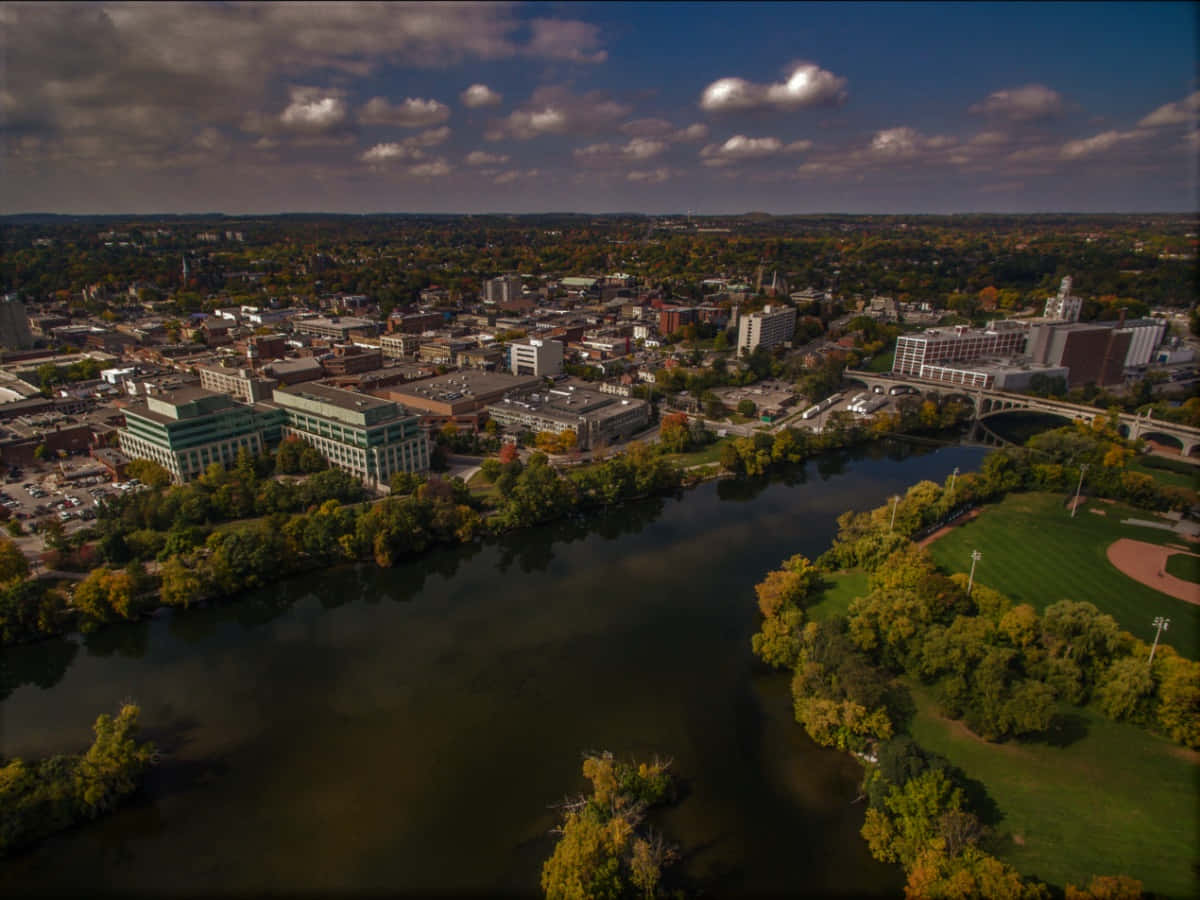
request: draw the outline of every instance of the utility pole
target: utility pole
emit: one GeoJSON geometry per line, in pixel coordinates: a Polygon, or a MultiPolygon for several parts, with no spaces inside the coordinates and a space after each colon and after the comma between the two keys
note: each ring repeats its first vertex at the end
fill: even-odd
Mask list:
{"type": "Polygon", "coordinates": [[[889,535],[893,532],[896,514],[898,507],[898,503],[900,499],[899,495],[895,495],[891,498],[893,501],[893,510],[891,518],[891,523],[889,527],[889,535]]]}
{"type": "Polygon", "coordinates": [[[973,578],[976,564],[982,557],[982,553],[977,550],[973,550],[971,554],[972,563],[969,578],[967,590],[967,596],[969,597],[971,593],[973,585],[973,578]]]}
{"type": "Polygon", "coordinates": [[[1148,662],[1148,666],[1151,665],[1155,654],[1158,642],[1162,632],[1169,629],[1170,619],[1160,616],[1153,619],[1153,625],[1157,627],[1156,635],[1148,662]]]}
{"type": "Polygon", "coordinates": [[[1089,466],[1086,462],[1080,465],[1080,475],[1074,502],[1072,506],[1071,517],[1074,518],[1076,514],[1080,495],[1083,478],[1089,466]]]}

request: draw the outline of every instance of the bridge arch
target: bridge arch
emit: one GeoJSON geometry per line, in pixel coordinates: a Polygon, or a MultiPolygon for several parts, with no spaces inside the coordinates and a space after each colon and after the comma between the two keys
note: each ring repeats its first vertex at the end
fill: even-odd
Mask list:
{"type": "Polygon", "coordinates": [[[1185,448],[1183,440],[1173,435],[1157,431],[1144,431],[1140,434],[1140,438],[1148,442],[1153,443],[1165,449],[1174,450],[1183,455],[1185,448]]]}

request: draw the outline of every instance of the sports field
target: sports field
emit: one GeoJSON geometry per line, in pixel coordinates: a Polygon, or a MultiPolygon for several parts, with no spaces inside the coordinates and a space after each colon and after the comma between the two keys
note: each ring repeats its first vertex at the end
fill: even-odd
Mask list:
{"type": "Polygon", "coordinates": [[[911,728],[914,739],[922,746],[942,754],[974,780],[983,783],[999,817],[993,824],[997,854],[1024,874],[1036,876],[1063,889],[1068,882],[1082,886],[1095,874],[1126,874],[1142,881],[1147,892],[1176,899],[1200,896],[1196,865],[1200,850],[1200,818],[1197,814],[1196,792],[1200,755],[1127,724],[1112,722],[1087,709],[1063,707],[1063,727],[1050,741],[987,743],[958,723],[940,717],[931,698],[919,687],[913,692],[919,709],[911,728]]]}
{"type": "Polygon", "coordinates": [[[1153,620],[1160,615],[1172,621],[1161,639],[1192,659],[1200,658],[1200,608],[1148,588],[1119,572],[1106,558],[1106,548],[1122,536],[1153,544],[1186,544],[1179,535],[1163,530],[1120,524],[1126,518],[1153,519],[1155,514],[1120,504],[1087,501],[1072,520],[1065,506],[1065,495],[1044,493],[1017,493],[984,508],[981,515],[933,542],[928,549],[938,565],[948,572],[968,572],[973,549],[983,553],[975,573],[976,580],[1005,594],[1017,603],[1029,603],[1039,610],[1063,598],[1090,602],[1113,616],[1124,629],[1149,642],[1153,637],[1153,620]]]}

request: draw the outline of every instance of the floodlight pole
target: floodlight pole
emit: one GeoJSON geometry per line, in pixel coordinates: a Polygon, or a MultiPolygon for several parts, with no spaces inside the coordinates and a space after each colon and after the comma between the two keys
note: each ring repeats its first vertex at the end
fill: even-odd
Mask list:
{"type": "Polygon", "coordinates": [[[1155,618],[1153,622],[1157,629],[1156,635],[1148,662],[1149,667],[1152,663],[1162,631],[1169,629],[1170,619],[1161,616],[1155,618]]]}
{"type": "Polygon", "coordinates": [[[1072,506],[1071,517],[1074,518],[1076,514],[1080,495],[1083,478],[1089,466],[1086,462],[1080,465],[1080,475],[1074,502],[1072,506]]]}
{"type": "Polygon", "coordinates": [[[960,470],[959,467],[955,467],[952,472],[951,477],[949,489],[949,493],[953,495],[956,476],[958,475],[960,470]]]}
{"type": "Polygon", "coordinates": [[[971,554],[972,563],[969,578],[967,589],[967,596],[969,597],[971,593],[973,585],[973,578],[976,564],[982,557],[982,553],[977,550],[973,550],[971,554]]]}
{"type": "Polygon", "coordinates": [[[893,533],[896,514],[898,507],[898,503],[900,499],[899,495],[895,495],[891,498],[893,501],[893,510],[891,518],[891,522],[889,528],[889,534],[893,533]]]}

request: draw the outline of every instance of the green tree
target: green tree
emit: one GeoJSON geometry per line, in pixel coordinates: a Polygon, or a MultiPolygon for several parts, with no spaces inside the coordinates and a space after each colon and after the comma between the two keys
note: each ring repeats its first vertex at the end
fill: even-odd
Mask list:
{"type": "Polygon", "coordinates": [[[0,584],[8,583],[26,578],[29,574],[29,564],[26,557],[12,540],[0,538],[0,584]]]}

